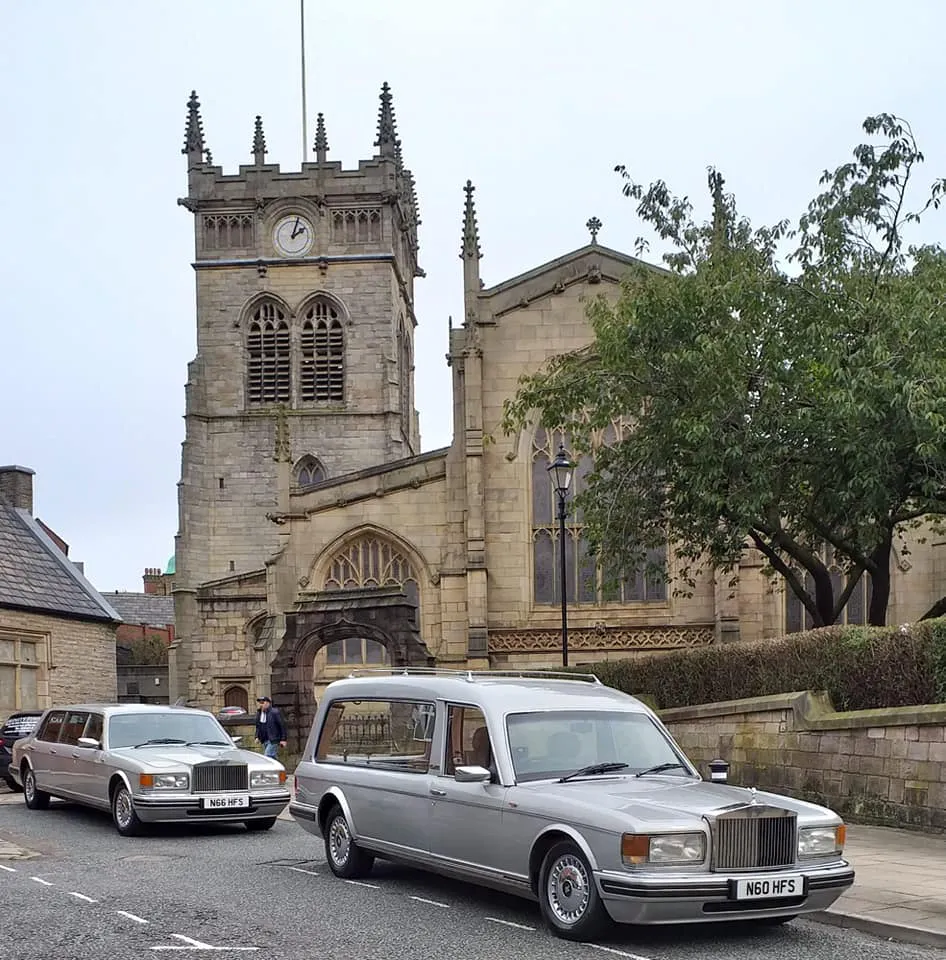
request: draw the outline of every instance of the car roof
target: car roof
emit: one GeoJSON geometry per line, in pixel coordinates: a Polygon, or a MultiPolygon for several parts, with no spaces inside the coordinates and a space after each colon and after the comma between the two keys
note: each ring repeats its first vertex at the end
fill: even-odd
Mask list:
{"type": "Polygon", "coordinates": [[[78,703],[74,704],[57,705],[48,709],[48,712],[83,711],[88,712],[102,712],[110,715],[154,713],[156,714],[178,712],[185,710],[202,713],[208,713],[210,711],[183,705],[145,704],[123,703],[78,703]]]}
{"type": "Polygon", "coordinates": [[[603,684],[593,675],[570,674],[535,671],[530,673],[455,671],[428,669],[356,670],[348,677],[332,682],[325,690],[324,700],[347,699],[377,699],[389,696],[400,699],[441,700],[475,704],[484,708],[505,713],[556,710],[616,710],[649,713],[647,706],[635,698],[603,684]]]}

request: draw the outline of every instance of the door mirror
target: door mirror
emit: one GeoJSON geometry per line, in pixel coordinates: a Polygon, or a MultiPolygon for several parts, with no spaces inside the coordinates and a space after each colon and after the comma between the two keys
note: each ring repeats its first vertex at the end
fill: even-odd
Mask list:
{"type": "Polygon", "coordinates": [[[242,741],[242,736],[231,736],[231,740],[234,745],[239,745],[242,741]]]}
{"type": "Polygon", "coordinates": [[[455,781],[463,783],[468,783],[489,782],[492,776],[490,771],[487,768],[479,766],[459,766],[455,768],[455,781]]]}
{"type": "Polygon", "coordinates": [[[98,739],[83,736],[78,738],[77,742],[79,746],[94,749],[101,749],[101,743],[98,739]]]}

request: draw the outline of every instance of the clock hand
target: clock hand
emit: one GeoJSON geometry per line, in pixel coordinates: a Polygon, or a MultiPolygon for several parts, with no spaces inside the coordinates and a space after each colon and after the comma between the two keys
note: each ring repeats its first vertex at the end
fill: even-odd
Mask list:
{"type": "Polygon", "coordinates": [[[291,234],[290,239],[294,239],[300,233],[305,233],[305,227],[301,225],[299,218],[297,218],[293,227],[293,230],[291,234]]]}

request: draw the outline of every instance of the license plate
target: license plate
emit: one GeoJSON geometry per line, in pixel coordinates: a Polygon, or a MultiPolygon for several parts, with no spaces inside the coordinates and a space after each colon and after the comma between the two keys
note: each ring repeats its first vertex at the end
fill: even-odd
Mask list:
{"type": "Polygon", "coordinates": [[[804,895],[804,877],[800,875],[776,876],[763,878],[743,879],[735,881],[735,900],[745,900],[787,898],[796,898],[804,895]]]}
{"type": "Polygon", "coordinates": [[[244,794],[242,795],[232,795],[202,798],[202,807],[205,809],[236,809],[249,807],[250,801],[249,795],[244,794]]]}

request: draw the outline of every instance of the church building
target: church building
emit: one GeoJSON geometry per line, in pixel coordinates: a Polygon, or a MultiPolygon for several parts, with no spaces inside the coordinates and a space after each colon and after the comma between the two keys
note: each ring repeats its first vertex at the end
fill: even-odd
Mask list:
{"type": "MultiPolygon", "coordinates": [[[[330,159],[324,118],[318,115],[314,160],[291,172],[268,162],[262,122],[257,118],[251,163],[225,175],[207,150],[196,93],[189,100],[185,144],[189,193],[178,202],[194,216],[198,354],[188,367],[174,580],[176,639],[171,649],[171,692],[211,709],[248,704],[266,692],[282,707],[297,735],[307,730],[322,685],[358,666],[433,665],[473,670],[561,665],[561,591],[568,599],[570,664],[724,641],[777,636],[793,615],[781,587],[765,578],[761,557],[748,550],[735,585],[708,572],[685,597],[673,595],[673,550],[666,553],[670,584],[631,574],[618,590],[605,585],[583,542],[580,516],[570,515],[564,544],[559,539],[548,466],[563,438],[538,426],[509,437],[499,427],[503,401],[514,393],[520,376],[591,340],[584,304],[599,293],[614,297],[633,258],[597,243],[598,221],[589,221],[590,243],[522,274],[487,286],[481,278],[481,245],[471,182],[459,207],[464,298],[462,321],[451,328],[447,361],[452,374],[453,442],[444,449],[422,451],[414,398],[415,282],[424,277],[418,258],[418,195],[398,138],[390,88],[382,86],[374,156],[350,170],[330,159]],[[562,549],[566,555],[565,584],[557,573],[562,549]]],[[[922,599],[910,606],[894,591],[892,616],[918,615],[944,562],[925,559],[922,599]]],[[[617,423],[599,438],[604,444],[621,438],[617,423]]],[[[581,463],[574,474],[577,490],[590,465],[581,463]]]]}

